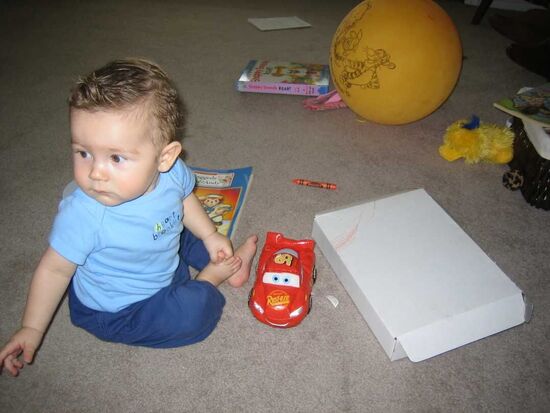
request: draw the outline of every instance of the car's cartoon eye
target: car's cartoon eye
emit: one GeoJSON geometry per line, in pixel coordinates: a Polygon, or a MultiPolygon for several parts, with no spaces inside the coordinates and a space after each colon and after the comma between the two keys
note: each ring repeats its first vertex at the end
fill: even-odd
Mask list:
{"type": "Polygon", "coordinates": [[[263,276],[263,282],[268,284],[289,287],[296,287],[296,288],[300,286],[300,277],[297,275],[289,273],[273,272],[265,272],[263,276]]]}

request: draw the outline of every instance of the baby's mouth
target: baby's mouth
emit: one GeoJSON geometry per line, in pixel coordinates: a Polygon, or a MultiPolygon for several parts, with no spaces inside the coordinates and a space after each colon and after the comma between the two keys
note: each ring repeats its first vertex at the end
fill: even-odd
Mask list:
{"type": "Polygon", "coordinates": [[[110,192],[103,190],[96,189],[92,188],[91,191],[93,193],[97,195],[103,195],[103,196],[111,194],[110,193],[110,192]]]}

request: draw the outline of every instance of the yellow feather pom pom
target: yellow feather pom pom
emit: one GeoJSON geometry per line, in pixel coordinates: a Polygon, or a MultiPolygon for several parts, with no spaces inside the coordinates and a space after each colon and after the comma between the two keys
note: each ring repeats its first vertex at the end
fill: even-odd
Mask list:
{"type": "Polygon", "coordinates": [[[465,158],[465,162],[470,164],[482,161],[494,163],[503,164],[510,162],[513,157],[513,146],[514,134],[508,127],[502,127],[492,124],[486,124],[482,123],[476,128],[472,129],[468,129],[463,126],[469,121],[465,120],[460,120],[455,122],[448,127],[444,136],[444,143],[439,149],[440,155],[448,161],[454,161],[460,158],[465,158]]]}

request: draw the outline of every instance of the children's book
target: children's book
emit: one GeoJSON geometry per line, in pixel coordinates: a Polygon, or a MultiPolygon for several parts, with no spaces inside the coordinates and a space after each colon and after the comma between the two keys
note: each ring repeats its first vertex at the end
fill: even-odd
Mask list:
{"type": "Polygon", "coordinates": [[[196,179],[196,183],[194,192],[201,203],[205,211],[216,227],[219,233],[231,238],[235,231],[253,176],[253,171],[252,167],[247,167],[235,169],[211,169],[195,167],[191,167],[196,179]]]}
{"type": "Polygon", "coordinates": [[[550,126],[550,83],[531,88],[522,88],[514,97],[502,99],[493,104],[495,107],[511,115],[524,120],[533,122],[541,126],[550,126]]]}
{"type": "Polygon", "coordinates": [[[244,69],[236,85],[237,90],[243,92],[247,92],[281,94],[316,96],[327,93],[329,89],[329,66],[324,64],[311,64],[280,61],[258,60],[251,60],[244,69]]]}

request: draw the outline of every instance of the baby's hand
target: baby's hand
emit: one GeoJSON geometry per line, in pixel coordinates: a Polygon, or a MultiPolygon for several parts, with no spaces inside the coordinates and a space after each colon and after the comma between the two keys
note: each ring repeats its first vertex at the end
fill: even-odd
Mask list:
{"type": "Polygon", "coordinates": [[[13,376],[17,376],[25,364],[18,358],[21,353],[23,353],[23,359],[26,364],[31,363],[34,357],[35,352],[42,342],[43,333],[33,328],[23,327],[15,333],[8,343],[0,350],[0,369],[3,367],[10,372],[13,376]]]}
{"type": "Polygon", "coordinates": [[[225,259],[233,256],[233,250],[232,245],[229,239],[216,231],[203,239],[204,244],[210,256],[211,261],[215,263],[219,263],[225,259]]]}

